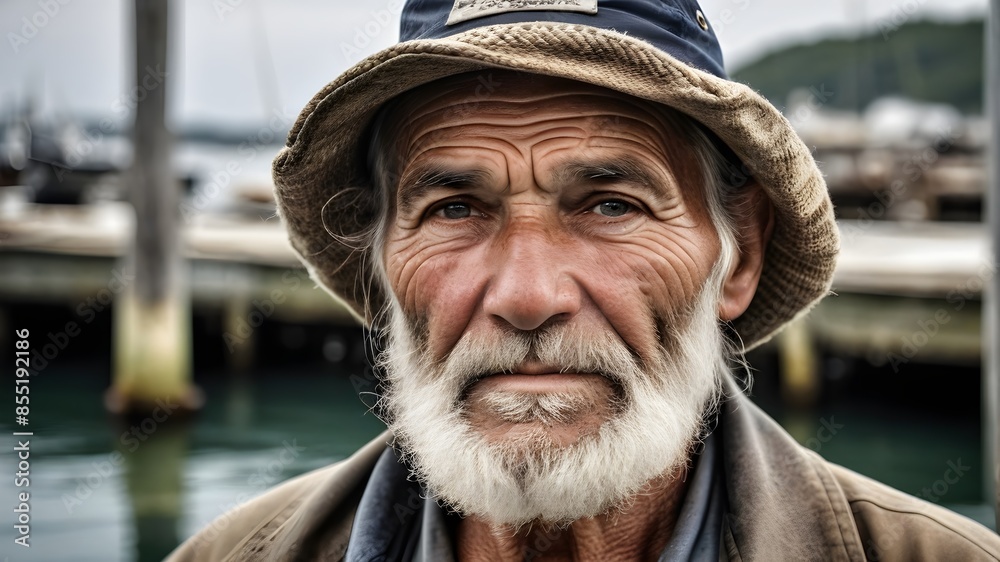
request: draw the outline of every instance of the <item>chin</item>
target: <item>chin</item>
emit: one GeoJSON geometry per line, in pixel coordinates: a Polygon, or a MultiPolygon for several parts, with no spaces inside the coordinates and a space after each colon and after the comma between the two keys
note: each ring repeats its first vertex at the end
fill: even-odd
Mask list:
{"type": "MultiPolygon", "coordinates": [[[[568,387],[548,392],[511,388],[507,383],[503,389],[496,388],[500,383],[487,379],[476,383],[461,401],[465,423],[481,435],[485,442],[496,445],[506,444],[510,447],[521,447],[528,451],[540,451],[547,448],[563,448],[575,445],[583,438],[596,436],[604,424],[616,414],[615,404],[621,402],[621,388],[604,377],[599,376],[559,375],[569,381],[568,387]]],[[[554,378],[549,375],[532,378],[554,378]]],[[[552,384],[551,380],[541,384],[552,384]]]]}

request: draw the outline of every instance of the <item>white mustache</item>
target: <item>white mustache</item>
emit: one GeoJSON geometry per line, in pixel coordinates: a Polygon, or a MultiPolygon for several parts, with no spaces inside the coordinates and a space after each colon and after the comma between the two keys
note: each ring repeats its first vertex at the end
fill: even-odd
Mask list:
{"type": "Polygon", "coordinates": [[[628,346],[614,334],[603,332],[596,334],[564,325],[556,325],[532,332],[504,331],[466,334],[460,339],[439,368],[439,375],[449,380],[457,392],[456,397],[463,395],[468,388],[485,377],[497,374],[520,372],[527,363],[558,366],[558,372],[591,373],[606,377],[617,387],[625,386],[641,369],[637,358],[628,346]]]}

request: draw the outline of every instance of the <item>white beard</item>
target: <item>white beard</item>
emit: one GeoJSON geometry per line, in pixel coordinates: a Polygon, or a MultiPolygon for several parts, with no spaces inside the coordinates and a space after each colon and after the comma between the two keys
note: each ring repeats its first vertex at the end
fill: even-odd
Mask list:
{"type": "Polygon", "coordinates": [[[396,303],[392,303],[390,341],[379,360],[386,373],[388,390],[382,402],[405,458],[432,496],[462,514],[479,516],[495,527],[519,527],[534,521],[561,526],[623,507],[655,477],[674,475],[685,467],[700,430],[703,412],[716,406],[726,366],[723,337],[716,319],[718,284],[712,274],[691,309],[668,332],[657,356],[646,360],[644,369],[619,337],[609,332],[595,334],[580,327],[558,326],[530,335],[504,331],[463,336],[444,361],[432,362],[396,303]],[[606,373],[619,391],[608,418],[595,433],[580,437],[574,444],[560,447],[546,434],[545,425],[569,419],[583,405],[574,395],[495,392],[484,399],[494,416],[508,422],[538,421],[539,429],[519,438],[490,443],[469,421],[461,396],[474,377],[488,373],[511,372],[529,358],[543,364],[563,366],[567,372],[606,373]]]}

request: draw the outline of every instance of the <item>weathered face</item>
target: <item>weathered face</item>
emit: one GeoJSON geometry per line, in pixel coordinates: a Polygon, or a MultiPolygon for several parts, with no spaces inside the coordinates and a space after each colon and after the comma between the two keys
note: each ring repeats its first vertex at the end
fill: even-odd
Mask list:
{"type": "MultiPolygon", "coordinates": [[[[509,75],[488,98],[470,99],[468,84],[409,109],[410,120],[402,140],[401,179],[387,237],[385,256],[388,279],[406,315],[426,325],[427,349],[434,359],[442,360],[463,336],[507,330],[530,332],[550,324],[567,324],[593,333],[614,332],[639,358],[651,358],[660,343],[660,331],[678,311],[692,303],[719,254],[718,238],[709,219],[694,158],[677,139],[668,138],[661,113],[606,90],[554,80],[524,80],[509,75]]],[[[528,362],[512,372],[488,376],[469,387],[469,413],[488,435],[499,437],[532,425],[504,423],[479,408],[477,398],[496,389],[530,393],[573,393],[593,406],[570,425],[557,428],[569,443],[579,434],[594,431],[606,418],[614,391],[606,378],[588,373],[566,373],[564,365],[528,362]]]]}
{"type": "Polygon", "coordinates": [[[425,87],[390,114],[400,133],[392,138],[399,182],[391,202],[382,259],[391,296],[389,343],[381,359],[389,382],[385,403],[394,431],[416,472],[435,494],[462,512],[482,515],[496,524],[518,525],[534,520],[566,522],[600,513],[640,492],[652,479],[683,467],[706,405],[716,393],[725,362],[718,320],[741,314],[752,294],[759,267],[718,263],[722,243],[709,217],[700,168],[682,135],[651,105],[602,89],[566,81],[502,74],[488,93],[475,78],[425,87]]]}

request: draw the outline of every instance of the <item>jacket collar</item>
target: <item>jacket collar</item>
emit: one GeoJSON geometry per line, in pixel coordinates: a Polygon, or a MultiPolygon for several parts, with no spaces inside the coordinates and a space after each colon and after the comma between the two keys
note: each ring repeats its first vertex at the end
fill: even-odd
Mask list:
{"type": "Polygon", "coordinates": [[[760,560],[807,560],[821,558],[829,560],[865,560],[864,549],[856,528],[849,503],[821,458],[798,444],[771,418],[749,400],[730,377],[725,385],[728,398],[721,410],[722,452],[729,507],[724,538],[724,549],[731,559],[760,560]]]}

